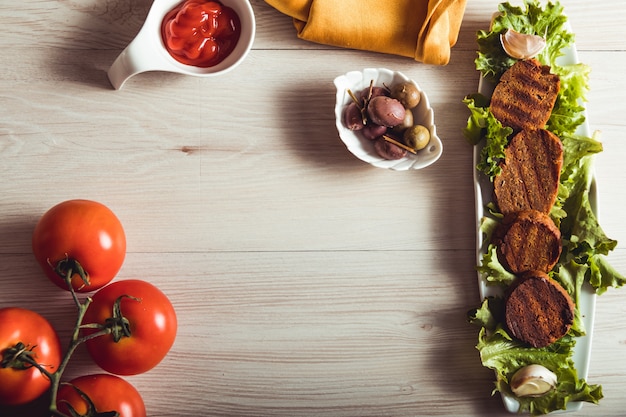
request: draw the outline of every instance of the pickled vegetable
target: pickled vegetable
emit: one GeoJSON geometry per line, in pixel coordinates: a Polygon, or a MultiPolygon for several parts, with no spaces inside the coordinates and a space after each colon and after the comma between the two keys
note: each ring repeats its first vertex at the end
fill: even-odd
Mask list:
{"type": "Polygon", "coordinates": [[[420,93],[417,87],[410,81],[399,83],[394,85],[391,90],[390,96],[398,100],[405,108],[410,109],[415,108],[419,104],[421,97],[420,93]]]}
{"type": "Polygon", "coordinates": [[[367,112],[369,119],[374,123],[382,126],[393,127],[399,124],[404,120],[406,111],[403,105],[398,100],[385,96],[376,96],[371,99],[367,108],[367,112]]]}
{"type": "Polygon", "coordinates": [[[361,111],[356,104],[357,103],[352,102],[345,108],[344,113],[344,123],[347,128],[354,131],[363,129],[364,125],[363,119],[361,111]]]}
{"type": "Polygon", "coordinates": [[[406,130],[403,136],[403,140],[405,144],[415,150],[420,150],[425,148],[428,144],[430,140],[430,132],[425,126],[421,125],[414,125],[406,130]]]}

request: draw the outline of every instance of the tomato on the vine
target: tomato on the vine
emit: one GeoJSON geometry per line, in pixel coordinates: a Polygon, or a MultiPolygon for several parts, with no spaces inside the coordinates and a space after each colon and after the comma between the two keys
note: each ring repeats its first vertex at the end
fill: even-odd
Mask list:
{"type": "Polygon", "coordinates": [[[146,417],[146,409],[142,397],[135,387],[125,380],[117,376],[109,374],[96,374],[82,376],[72,380],[67,384],[63,384],[58,392],[57,401],[57,409],[67,415],[71,415],[70,407],[79,415],[98,415],[102,413],[116,411],[120,417],[146,417]]]}
{"type": "MultiPolygon", "coordinates": [[[[109,284],[95,293],[83,319],[83,326],[90,324],[108,325],[112,329],[112,333],[90,338],[86,343],[87,350],[96,364],[106,371],[118,375],[134,375],[148,371],[158,364],[167,354],[174,342],[177,330],[177,320],[174,308],[165,294],[152,284],[141,280],[123,280],[109,284]]],[[[85,335],[94,334],[98,329],[84,328],[85,335]]]]}
{"type": "Polygon", "coordinates": [[[57,333],[48,321],[36,312],[26,309],[15,307],[0,308],[0,404],[9,405],[19,405],[29,403],[43,394],[50,386],[50,380],[36,367],[31,363],[22,359],[25,354],[47,371],[51,374],[57,370],[61,362],[62,355],[60,343],[57,333]]]}
{"type": "Polygon", "coordinates": [[[49,279],[61,288],[68,289],[64,276],[72,274],[72,287],[78,292],[90,292],[102,287],[110,282],[120,270],[126,254],[126,238],[121,222],[109,208],[98,202],[86,200],[68,200],[54,206],[41,217],[33,231],[32,246],[35,257],[49,279]],[[80,274],[83,270],[90,284],[86,284],[80,274]]]}

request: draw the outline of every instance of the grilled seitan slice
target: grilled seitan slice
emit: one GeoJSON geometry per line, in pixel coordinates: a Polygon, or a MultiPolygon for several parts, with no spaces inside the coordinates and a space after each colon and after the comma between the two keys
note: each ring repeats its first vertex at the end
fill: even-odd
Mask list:
{"type": "Polygon", "coordinates": [[[544,128],[552,112],[560,87],[560,76],[550,73],[550,66],[544,66],[536,59],[519,60],[502,75],[492,94],[490,109],[493,114],[504,126],[508,126],[517,131],[524,129],[544,128]]]}
{"type": "Polygon", "coordinates": [[[559,229],[548,215],[535,210],[525,210],[506,215],[494,233],[493,241],[496,246],[498,258],[503,265],[512,273],[519,274],[530,271],[539,271],[547,273],[556,265],[562,250],[561,234],[559,229]]]}
{"type": "Polygon", "coordinates": [[[503,214],[529,209],[537,210],[547,214],[555,203],[558,193],[560,174],[563,162],[563,146],[561,140],[554,134],[544,129],[534,129],[530,130],[522,130],[513,137],[505,150],[505,157],[500,166],[502,171],[494,179],[494,190],[496,203],[503,214]]]}
{"type": "Polygon", "coordinates": [[[534,347],[539,348],[550,345],[565,335],[570,329],[574,319],[574,304],[570,296],[561,285],[542,272],[532,272],[523,275],[510,287],[505,304],[505,321],[509,331],[515,338],[534,347]]]}

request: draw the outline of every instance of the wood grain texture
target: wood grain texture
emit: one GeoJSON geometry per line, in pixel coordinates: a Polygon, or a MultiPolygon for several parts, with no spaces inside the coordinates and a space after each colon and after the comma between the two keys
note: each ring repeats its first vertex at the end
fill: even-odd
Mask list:
{"type": "MultiPolygon", "coordinates": [[[[155,370],[129,379],[144,396],[150,417],[247,416],[506,416],[498,396],[491,397],[493,374],[479,365],[476,329],[466,323],[465,313],[479,302],[475,265],[475,239],[471,149],[461,134],[468,115],[461,98],[477,89],[475,32],[486,27],[498,1],[471,1],[448,67],[429,67],[404,58],[324,46],[298,40],[290,19],[258,0],[252,0],[258,27],[253,49],[243,65],[219,79],[197,79],[156,72],[137,75],[120,91],[111,90],[105,71],[140,28],[151,4],[149,0],[65,0],[57,2],[25,0],[18,6],[0,3],[2,61],[0,70],[0,307],[15,305],[33,308],[48,317],[67,340],[74,317],[70,298],[44,279],[30,252],[30,237],[37,219],[52,205],[69,198],[89,198],[105,203],[120,216],[127,232],[128,254],[118,279],[140,278],[152,281],[171,297],[180,318],[179,334],[171,353],[155,370]],[[334,77],[347,71],[378,66],[399,70],[418,81],[429,95],[445,150],[438,164],[418,172],[394,172],[371,168],[351,156],[339,140],[333,123],[334,77]]],[[[601,222],[608,235],[622,242],[609,259],[618,270],[626,271],[626,230],[623,219],[626,144],[624,133],[626,43],[622,34],[625,4],[615,0],[602,3],[568,2],[565,6],[576,34],[580,60],[592,66],[588,107],[591,129],[600,131],[605,151],[596,158],[601,222]]],[[[602,384],[605,397],[599,406],[585,405],[577,415],[620,416],[625,408],[626,370],[626,328],[618,318],[626,313],[623,290],[612,290],[598,299],[589,381],[602,384]]],[[[67,377],[98,371],[81,349],[67,377]]],[[[36,404],[27,411],[0,409],[0,416],[45,415],[36,404]]]]}

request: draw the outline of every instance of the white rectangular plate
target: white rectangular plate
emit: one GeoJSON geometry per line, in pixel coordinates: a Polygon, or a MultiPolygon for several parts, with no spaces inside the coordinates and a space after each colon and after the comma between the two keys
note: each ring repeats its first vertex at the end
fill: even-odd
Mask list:
{"type": "MultiPolygon", "coordinates": [[[[590,285],[585,284],[579,298],[579,307],[586,332],[585,336],[579,337],[574,348],[573,358],[579,378],[587,378],[590,358],[595,309],[596,295],[590,285]]],[[[474,145],[473,161],[474,173],[475,203],[477,239],[476,243],[477,253],[477,265],[481,264],[483,256],[487,249],[489,242],[485,241],[483,234],[480,229],[481,220],[485,215],[484,209],[486,204],[492,201],[493,195],[493,185],[487,176],[475,169],[479,161],[482,145],[474,145]]],[[[494,285],[489,286],[479,271],[478,275],[480,299],[490,296],[501,295],[501,288],[494,285]]],[[[564,55],[559,58],[561,64],[565,65],[578,63],[577,49],[573,46],[563,51],[564,55]]],[[[597,189],[594,175],[588,197],[592,208],[598,217],[598,206],[597,189]]],[[[519,404],[513,396],[503,393],[502,396],[504,405],[509,412],[516,413],[519,408],[519,404]]],[[[478,92],[488,97],[491,96],[494,86],[480,78],[478,92]]],[[[591,136],[585,113],[585,123],[581,125],[576,133],[585,136],[591,136]]],[[[582,402],[573,402],[568,404],[567,411],[578,411],[582,406],[582,402]]]]}

